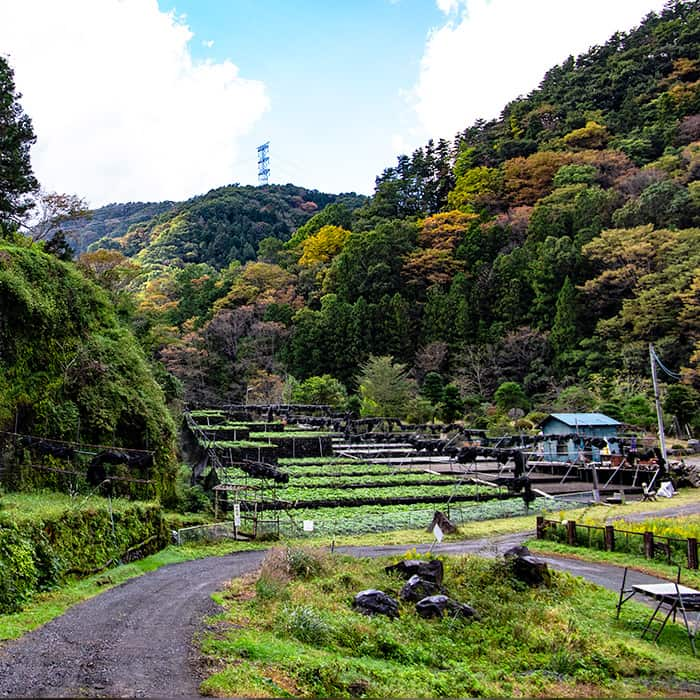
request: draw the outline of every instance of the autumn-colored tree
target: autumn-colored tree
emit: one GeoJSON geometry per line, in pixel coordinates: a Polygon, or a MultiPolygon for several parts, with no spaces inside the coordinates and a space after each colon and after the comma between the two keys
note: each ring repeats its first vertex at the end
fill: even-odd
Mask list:
{"type": "Polygon", "coordinates": [[[320,263],[327,263],[340,252],[350,232],[338,226],[326,225],[319,229],[317,232],[303,240],[301,244],[302,254],[299,260],[299,264],[303,266],[309,266],[320,263]]]}
{"type": "Polygon", "coordinates": [[[406,257],[401,273],[407,287],[418,298],[424,297],[425,290],[432,286],[445,287],[449,285],[455,274],[464,268],[464,263],[453,258],[449,251],[432,248],[422,249],[411,253],[406,257]]]}
{"type": "Polygon", "coordinates": [[[255,303],[261,305],[274,303],[297,304],[297,296],[295,287],[296,277],[278,265],[262,262],[248,262],[236,275],[233,281],[229,292],[215,303],[214,309],[232,308],[239,305],[255,303]]]}
{"type": "Polygon", "coordinates": [[[568,152],[541,151],[526,157],[514,158],[505,162],[503,168],[505,193],[511,206],[532,205],[540,198],[551,192],[553,178],[562,166],[569,164],[575,160],[575,156],[568,152]]]}
{"type": "Polygon", "coordinates": [[[142,272],[142,267],[116,250],[99,249],[94,251],[83,253],[79,258],[76,264],[86,275],[111,292],[116,293],[126,289],[132,281],[136,279],[142,272]]]}
{"type": "Polygon", "coordinates": [[[479,217],[475,214],[467,213],[457,210],[452,210],[427,217],[419,222],[418,237],[417,242],[420,247],[428,249],[436,249],[454,252],[469,228],[479,217]]]}
{"type": "Polygon", "coordinates": [[[610,136],[606,127],[590,119],[584,127],[571,131],[563,137],[563,141],[569,148],[582,149],[603,149],[607,144],[610,136]]]}

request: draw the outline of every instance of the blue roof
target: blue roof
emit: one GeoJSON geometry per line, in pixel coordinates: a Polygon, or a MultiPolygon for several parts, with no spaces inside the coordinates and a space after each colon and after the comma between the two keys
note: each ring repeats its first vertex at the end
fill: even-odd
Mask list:
{"type": "Polygon", "coordinates": [[[565,424],[571,427],[584,426],[612,426],[621,425],[620,422],[601,413],[551,413],[550,417],[556,419],[565,424]]]}

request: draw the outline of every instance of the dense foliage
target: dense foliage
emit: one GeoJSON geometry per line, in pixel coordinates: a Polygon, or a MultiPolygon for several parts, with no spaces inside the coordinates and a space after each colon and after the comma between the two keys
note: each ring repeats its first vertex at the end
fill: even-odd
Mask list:
{"type": "Polygon", "coordinates": [[[130,554],[141,556],[157,551],[166,544],[168,538],[160,506],[153,503],[135,503],[117,499],[109,503],[105,499],[93,497],[86,509],[84,500],[79,504],[57,495],[29,498],[14,494],[12,504],[4,504],[0,514],[0,614],[15,612],[36,592],[56,587],[70,574],[86,575],[128,559],[130,554]]]}
{"type": "Polygon", "coordinates": [[[105,292],[79,274],[73,266],[41,251],[38,245],[21,242],[0,242],[0,429],[21,433],[92,444],[154,450],[157,491],[161,496],[169,497],[173,491],[174,424],[166,408],[163,392],[154,379],[143,352],[131,332],[120,324],[105,292]]]}
{"type": "MultiPolygon", "coordinates": [[[[125,326],[130,324],[170,400],[182,390],[188,403],[305,401],[327,403],[364,416],[393,412],[414,422],[463,418],[476,427],[531,429],[546,410],[598,410],[643,429],[654,425],[648,358],[648,343],[680,380],[662,374],[668,425],[686,436],[700,425],[700,183],[700,1],[673,0],[638,26],[548,71],[537,90],[506,105],[499,119],[477,122],[449,140],[440,139],[401,157],[377,178],[374,196],[330,195],[293,186],[223,187],[181,203],[109,205],[65,232],[84,252],[74,267],[60,267],[36,249],[13,244],[1,251],[0,419],[55,437],[74,435],[126,445],[170,445],[172,426],[163,410],[163,396],[125,326]],[[99,294],[85,277],[105,289],[99,294]]],[[[18,106],[10,68],[3,62],[3,99],[24,129],[16,153],[25,154],[34,134],[18,106]]]]}
{"type": "Polygon", "coordinates": [[[21,95],[16,92],[13,71],[6,59],[0,54],[0,234],[12,228],[29,206],[28,194],[35,190],[38,185],[32,171],[30,160],[30,148],[36,139],[30,118],[24,113],[19,102],[21,95]]]}
{"type": "Polygon", "coordinates": [[[302,191],[280,188],[223,188],[132,229],[119,240],[120,249],[143,267],[135,318],[143,341],[183,383],[188,401],[288,399],[301,382],[325,376],[343,383],[352,407],[370,415],[383,409],[370,396],[366,370],[369,360],[403,367],[407,383],[388,404],[413,417],[464,416],[494,425],[507,423],[508,412],[556,408],[558,394],[568,389],[571,408],[585,394],[583,411],[598,408],[643,428],[653,423],[649,389],[648,343],[652,342],[665,365],[681,375],[685,393],[666,405],[681,426],[698,424],[700,343],[699,335],[700,167],[700,4],[695,0],[674,0],[658,15],[651,13],[638,27],[550,70],[537,90],[508,104],[498,120],[476,123],[449,141],[430,142],[378,176],[374,197],[358,209],[356,200],[337,200],[313,216],[302,191]],[[269,220],[252,225],[253,217],[228,219],[221,200],[234,199],[242,212],[256,196],[273,208],[297,196],[298,208],[269,211],[269,220]],[[505,383],[506,390],[519,401],[496,400],[495,393],[505,383]]]}

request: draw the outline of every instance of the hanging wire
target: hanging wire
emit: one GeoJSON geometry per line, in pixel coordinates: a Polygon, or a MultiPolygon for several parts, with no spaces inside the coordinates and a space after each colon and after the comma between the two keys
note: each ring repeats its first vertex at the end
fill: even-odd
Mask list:
{"type": "Polygon", "coordinates": [[[681,377],[681,375],[670,370],[662,363],[656,352],[653,346],[651,351],[655,361],[662,370],[669,376],[674,379],[679,380],[681,377]]]}

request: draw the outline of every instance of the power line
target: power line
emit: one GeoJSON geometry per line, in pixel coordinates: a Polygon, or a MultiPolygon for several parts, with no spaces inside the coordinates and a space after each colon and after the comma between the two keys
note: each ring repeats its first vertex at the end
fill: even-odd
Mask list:
{"type": "Polygon", "coordinates": [[[674,379],[680,380],[681,375],[668,369],[661,361],[652,345],[651,349],[651,353],[653,358],[661,369],[669,376],[674,379]]]}

